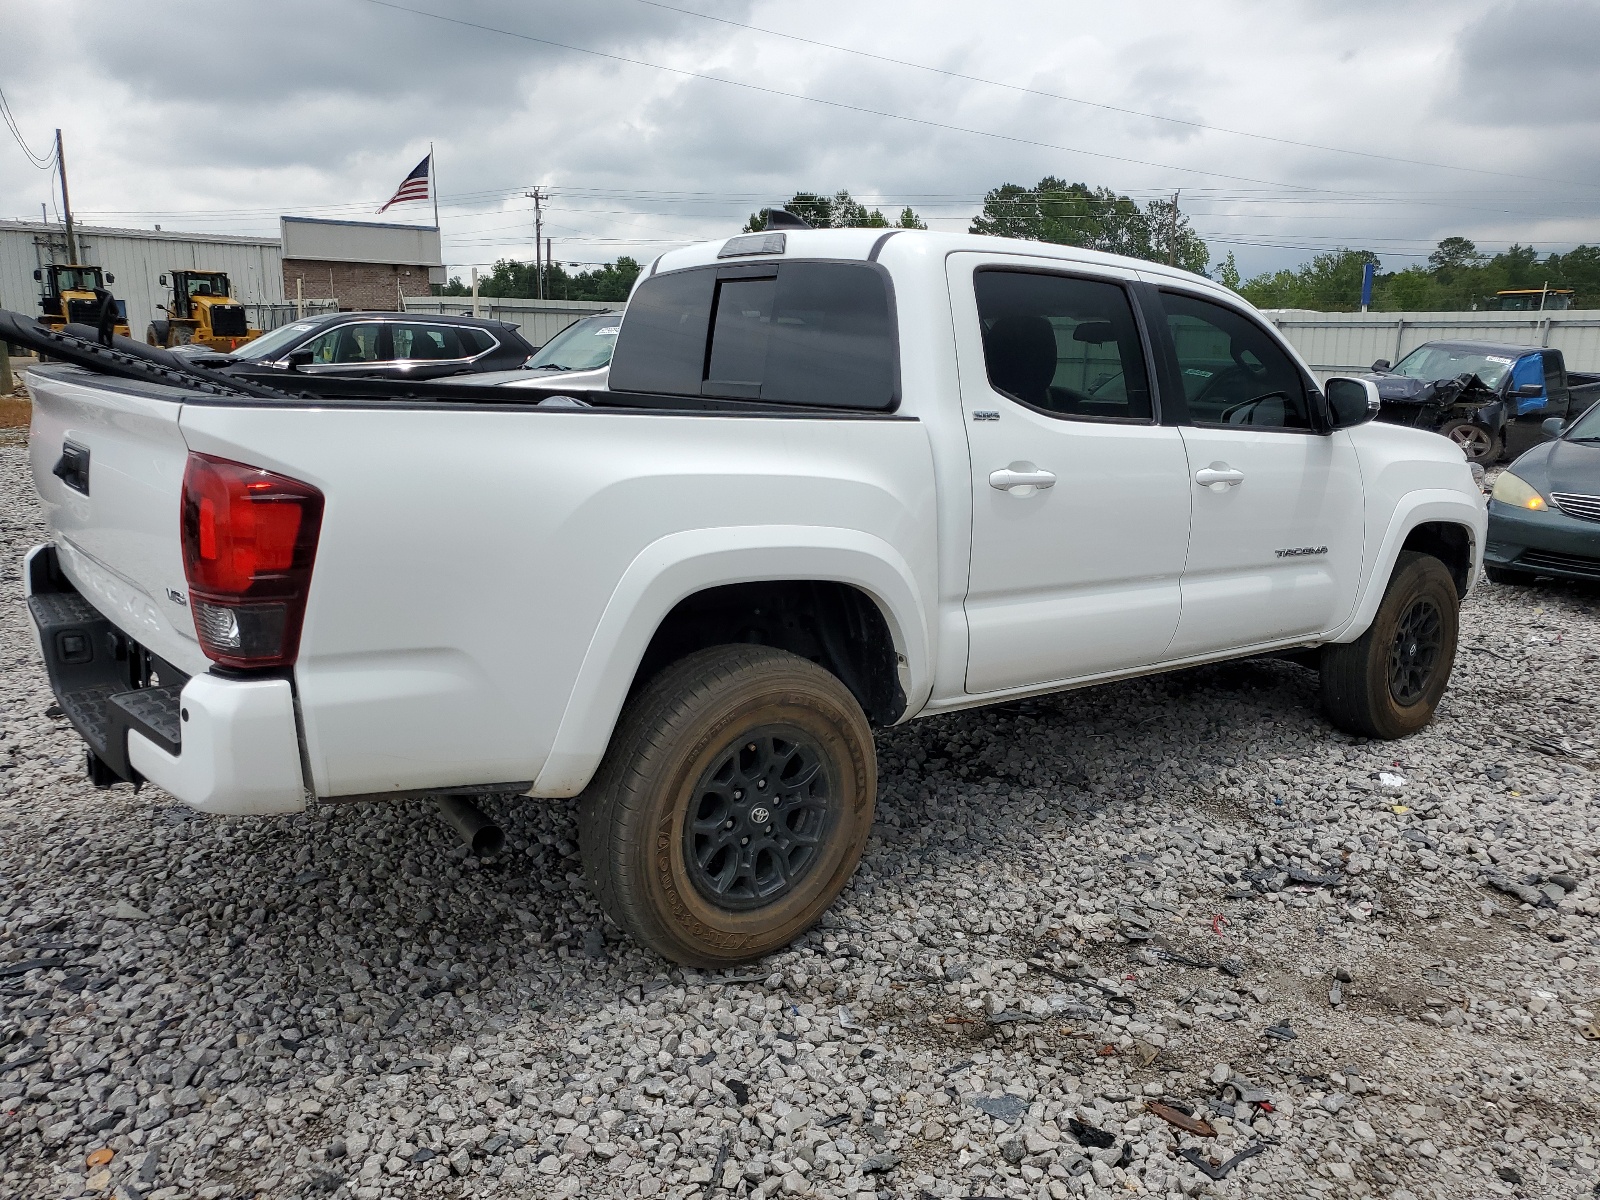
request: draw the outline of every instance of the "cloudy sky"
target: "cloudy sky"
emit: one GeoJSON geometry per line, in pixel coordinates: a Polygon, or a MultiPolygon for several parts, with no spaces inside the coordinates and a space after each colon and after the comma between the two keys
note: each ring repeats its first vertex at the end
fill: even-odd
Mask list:
{"type": "MultiPolygon", "coordinates": [[[[1342,245],[1377,250],[1389,270],[1420,261],[1441,237],[1460,233],[1491,249],[1517,241],[1548,251],[1600,240],[1600,5],[1591,0],[1048,0],[805,0],[263,0],[6,2],[0,85],[24,138],[40,152],[62,124],[76,218],[94,224],[276,235],[278,213],[369,219],[431,143],[436,145],[445,254],[454,271],[532,253],[530,187],[546,189],[546,227],[560,262],[597,263],[735,231],[751,211],[802,190],[849,191],[888,212],[911,204],[935,228],[963,230],[990,187],[1057,174],[1147,199],[1175,191],[1218,262],[1231,250],[1247,275],[1342,245]]],[[[38,217],[52,182],[0,127],[0,216],[38,217]]],[[[411,203],[381,218],[429,222],[429,206],[411,203]]]]}

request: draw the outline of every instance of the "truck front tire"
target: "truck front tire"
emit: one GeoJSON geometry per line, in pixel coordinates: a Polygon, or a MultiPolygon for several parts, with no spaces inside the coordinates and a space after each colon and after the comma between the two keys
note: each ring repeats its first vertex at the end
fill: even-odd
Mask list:
{"type": "Polygon", "coordinates": [[[1438,432],[1454,441],[1462,450],[1469,462],[1489,466],[1498,460],[1504,445],[1503,436],[1494,435],[1475,422],[1464,419],[1454,419],[1445,423],[1438,432]]]}
{"type": "Polygon", "coordinates": [[[712,968],[743,963],[781,948],[815,923],[846,885],[854,871],[872,825],[876,786],[875,748],[869,723],[854,697],[833,674],[797,655],[759,645],[728,645],[695,652],[664,669],[626,706],[601,767],[580,801],[580,839],[587,881],[607,915],[638,941],[677,963],[712,968]]]}
{"type": "Polygon", "coordinates": [[[149,345],[159,347],[166,347],[169,334],[170,324],[166,321],[155,321],[147,326],[146,340],[149,345]]]}
{"type": "Polygon", "coordinates": [[[1459,601],[1453,579],[1442,561],[1432,556],[1406,550],[1400,554],[1376,616],[1367,631],[1354,642],[1323,647],[1321,669],[1323,709],[1331,722],[1346,733],[1388,740],[1411,734],[1429,723],[1447,685],[1457,648],[1459,601]]]}

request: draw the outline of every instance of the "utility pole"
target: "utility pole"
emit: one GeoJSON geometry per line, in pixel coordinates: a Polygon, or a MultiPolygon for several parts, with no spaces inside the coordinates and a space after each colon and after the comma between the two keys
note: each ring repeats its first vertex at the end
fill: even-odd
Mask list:
{"type": "Polygon", "coordinates": [[[1168,264],[1175,266],[1178,228],[1179,200],[1180,192],[1175,190],[1172,201],[1172,209],[1169,228],[1168,264]]]}
{"type": "Polygon", "coordinates": [[[65,230],[67,243],[68,262],[75,264],[79,262],[70,202],[67,173],[64,157],[62,132],[58,127],[55,131],[57,164],[61,184],[65,230]]]}
{"type": "Polygon", "coordinates": [[[542,200],[545,198],[541,189],[537,187],[524,195],[534,200],[535,214],[535,262],[537,299],[544,299],[542,217],[542,200]]]}
{"type": "Polygon", "coordinates": [[[544,260],[546,269],[551,275],[548,289],[551,293],[550,299],[554,299],[553,255],[552,246],[552,239],[548,238],[545,241],[545,249],[544,260]]]}

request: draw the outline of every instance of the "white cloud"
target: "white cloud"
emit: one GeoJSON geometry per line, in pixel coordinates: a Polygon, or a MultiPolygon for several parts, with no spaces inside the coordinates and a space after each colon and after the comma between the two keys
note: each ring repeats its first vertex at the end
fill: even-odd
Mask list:
{"type": "MultiPolygon", "coordinates": [[[[1146,196],[1177,189],[1218,259],[1231,247],[1247,270],[1287,265],[1326,245],[1370,246],[1399,267],[1449,233],[1489,245],[1534,241],[1554,250],[1595,235],[1599,101],[1587,82],[1600,19],[1589,0],[1240,1],[1200,5],[1161,0],[1090,6],[1023,0],[980,6],[937,0],[812,0],[800,7],[769,0],[671,0],[677,6],[1025,87],[1301,142],[1569,182],[1532,182],[1257,140],[949,78],[685,16],[634,0],[522,3],[511,0],[395,0],[409,7],[687,71],[1020,139],[976,136],[623,63],[357,1],[276,0],[247,7],[186,0],[115,5],[63,0],[8,9],[5,92],[36,149],[64,122],[75,203],[84,221],[272,234],[277,212],[369,216],[433,140],[438,149],[448,258],[461,265],[531,255],[530,204],[519,191],[538,182],[553,191],[546,220],[560,259],[598,261],[736,229],[751,211],[800,189],[849,190],[895,210],[909,202],[939,227],[963,228],[987,188],[1053,174],[1146,196]]],[[[36,215],[47,182],[8,141],[0,144],[0,214],[36,215]]],[[[425,221],[424,205],[388,215],[425,221]]]]}

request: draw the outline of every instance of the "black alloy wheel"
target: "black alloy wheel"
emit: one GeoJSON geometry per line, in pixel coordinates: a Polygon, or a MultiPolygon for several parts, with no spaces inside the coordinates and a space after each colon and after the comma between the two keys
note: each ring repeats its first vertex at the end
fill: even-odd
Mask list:
{"type": "Polygon", "coordinates": [[[1401,550],[1371,625],[1353,642],[1326,644],[1321,651],[1322,700],[1325,713],[1338,728],[1357,736],[1393,739],[1418,731],[1430,722],[1449,682],[1457,648],[1459,596],[1456,579],[1442,560],[1426,553],[1401,550]]]}
{"type": "Polygon", "coordinates": [[[1397,624],[1389,654],[1389,689],[1396,703],[1403,706],[1413,705],[1425,694],[1437,664],[1442,643],[1443,620],[1438,608],[1428,596],[1416,598],[1406,609],[1397,624]]]}
{"type": "Polygon", "coordinates": [[[580,834],[586,878],[606,916],[640,942],[673,961],[700,967],[722,967],[750,961],[786,946],[816,922],[849,882],[871,831],[876,787],[876,760],[872,729],[858,701],[838,677],[800,656],[760,645],[730,644],[697,650],[663,669],[628,701],[600,767],[580,803],[580,834]]]}
{"type": "Polygon", "coordinates": [[[823,751],[799,729],[769,725],[746,733],[705,772],[693,793],[692,808],[684,824],[685,862],[693,886],[709,903],[739,912],[771,903],[797,885],[815,864],[833,822],[837,790],[828,776],[823,751]]]}

